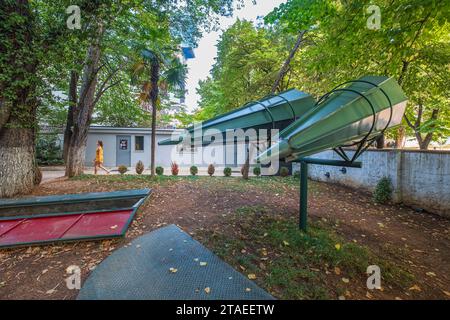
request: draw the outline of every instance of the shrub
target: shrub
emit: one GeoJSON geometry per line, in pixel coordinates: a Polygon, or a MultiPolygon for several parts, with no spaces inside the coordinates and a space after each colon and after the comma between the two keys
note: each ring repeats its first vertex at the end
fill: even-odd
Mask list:
{"type": "Polygon", "coordinates": [[[261,168],[259,167],[254,167],[253,170],[253,174],[256,176],[260,176],[261,174],[261,168]]]}
{"type": "Polygon", "coordinates": [[[196,174],[197,176],[198,170],[197,166],[192,166],[191,165],[190,170],[191,175],[195,176],[196,174]]]}
{"type": "Polygon", "coordinates": [[[224,176],[228,177],[231,176],[232,172],[232,169],[229,167],[225,167],[223,171],[224,175],[224,176]]]}
{"type": "Polygon", "coordinates": [[[300,173],[301,175],[300,170],[296,170],[293,174],[293,177],[296,178],[300,178],[300,173]]]}
{"type": "Polygon", "coordinates": [[[391,199],[392,191],[392,187],[391,180],[387,177],[383,177],[377,184],[373,194],[373,197],[374,201],[378,203],[383,204],[387,202],[391,199]]]}
{"type": "Polygon", "coordinates": [[[57,134],[41,134],[37,136],[36,147],[36,157],[38,165],[58,165],[63,164],[62,146],[58,142],[58,138],[57,134]]]}
{"type": "Polygon", "coordinates": [[[210,175],[208,176],[213,176],[214,172],[215,172],[215,168],[213,164],[211,164],[208,166],[207,173],[210,175]]]}
{"type": "Polygon", "coordinates": [[[289,174],[289,169],[286,167],[281,167],[279,173],[281,177],[287,177],[289,174]]]}
{"type": "Polygon", "coordinates": [[[171,172],[173,176],[177,176],[179,172],[179,167],[177,163],[176,162],[172,162],[171,165],[171,172]]]}
{"type": "Polygon", "coordinates": [[[155,170],[155,171],[158,176],[162,176],[164,173],[164,168],[160,166],[157,166],[155,170]]]}
{"type": "Polygon", "coordinates": [[[138,174],[142,174],[144,170],[144,165],[142,161],[138,161],[136,165],[136,173],[138,174]]]}
{"type": "Polygon", "coordinates": [[[118,170],[121,175],[125,174],[128,170],[127,166],[123,165],[120,165],[118,168],[118,170]]]}

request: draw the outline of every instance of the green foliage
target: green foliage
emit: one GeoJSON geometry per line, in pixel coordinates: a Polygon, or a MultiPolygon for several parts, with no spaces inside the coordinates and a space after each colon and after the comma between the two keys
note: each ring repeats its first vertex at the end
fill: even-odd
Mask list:
{"type": "Polygon", "coordinates": [[[218,47],[218,55],[209,78],[199,82],[198,92],[201,97],[199,104],[200,108],[193,119],[197,121],[208,119],[214,116],[234,109],[249,101],[261,98],[269,93],[279,69],[287,55],[292,40],[292,36],[285,36],[269,29],[261,28],[255,28],[251,22],[239,20],[222,34],[218,47]]]}
{"type": "Polygon", "coordinates": [[[194,176],[198,174],[198,167],[196,166],[191,166],[190,169],[191,176],[192,175],[194,176]]]}
{"type": "Polygon", "coordinates": [[[232,169],[229,167],[225,167],[223,171],[225,177],[227,177],[231,176],[232,172],[232,169]]]}
{"type": "Polygon", "coordinates": [[[392,194],[392,184],[390,178],[387,177],[383,177],[377,184],[375,189],[373,193],[373,198],[375,202],[382,204],[384,204],[391,200],[392,194]]]}
{"type": "Polygon", "coordinates": [[[282,82],[281,88],[294,87],[319,97],[338,84],[367,74],[392,76],[398,80],[409,99],[406,115],[410,122],[404,124],[409,135],[421,136],[423,140],[445,141],[450,134],[450,104],[449,100],[450,66],[450,24],[448,20],[450,13],[450,2],[429,0],[383,0],[374,2],[354,0],[346,1],[334,0],[289,0],[265,17],[265,25],[257,28],[245,21],[238,21],[222,34],[218,47],[218,56],[209,78],[199,83],[200,107],[192,117],[185,117],[185,123],[208,119],[216,115],[236,108],[247,102],[263,96],[268,93],[275,77],[300,31],[307,30],[302,45],[292,61],[287,74],[282,82]],[[370,4],[377,4],[381,10],[381,27],[378,31],[367,28],[367,21],[371,14],[366,12],[370,4]]]}
{"type": "Polygon", "coordinates": [[[254,175],[259,177],[261,174],[261,168],[259,167],[254,167],[253,169],[253,173],[254,175]]]}
{"type": "Polygon", "coordinates": [[[283,177],[287,177],[289,174],[289,169],[286,167],[281,167],[279,171],[280,176],[283,177]]]}
{"type": "Polygon", "coordinates": [[[164,168],[160,166],[157,166],[155,170],[155,171],[158,176],[162,176],[164,173],[164,168]]]}
{"type": "Polygon", "coordinates": [[[37,138],[36,147],[36,157],[38,165],[59,165],[63,164],[62,148],[59,143],[57,134],[39,134],[37,138]]]}
{"type": "Polygon", "coordinates": [[[209,164],[207,170],[207,172],[209,176],[213,176],[215,171],[215,168],[213,164],[209,164]]]}
{"type": "Polygon", "coordinates": [[[121,175],[125,174],[128,170],[127,166],[123,165],[119,165],[118,168],[118,170],[121,175]]]}
{"type": "Polygon", "coordinates": [[[138,161],[136,165],[136,168],[135,169],[137,174],[142,174],[145,168],[143,163],[142,161],[138,161]]]}

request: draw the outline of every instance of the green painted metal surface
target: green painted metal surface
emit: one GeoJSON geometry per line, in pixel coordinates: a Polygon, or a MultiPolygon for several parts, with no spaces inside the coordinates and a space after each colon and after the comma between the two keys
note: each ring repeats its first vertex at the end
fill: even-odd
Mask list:
{"type": "MultiPolygon", "coordinates": [[[[300,117],[313,107],[315,103],[314,98],[310,95],[295,89],[291,89],[281,93],[277,96],[268,96],[258,101],[250,102],[240,108],[203,122],[199,126],[203,132],[198,133],[204,137],[208,135],[206,130],[211,129],[216,129],[223,133],[228,130],[241,129],[245,130],[249,128],[258,129],[273,129],[271,128],[283,129],[296,118],[300,117]]],[[[182,142],[186,135],[182,135],[173,139],[167,139],[159,142],[158,145],[174,145],[182,142]]],[[[196,127],[187,128],[188,132],[192,135],[196,127]]]]}
{"type": "Polygon", "coordinates": [[[278,142],[259,156],[257,160],[268,161],[276,157],[293,160],[308,156],[326,149],[336,147],[357,141],[371,133],[368,137],[374,137],[387,127],[400,125],[406,106],[407,98],[398,83],[392,78],[381,76],[367,76],[348,84],[347,87],[338,89],[332,93],[308,112],[283,130],[280,133],[278,142]],[[372,117],[375,111],[376,117],[372,117]]]}
{"type": "Polygon", "coordinates": [[[48,215],[71,215],[94,211],[99,212],[131,208],[139,200],[147,197],[150,193],[152,189],[144,189],[122,190],[120,191],[84,193],[74,194],[43,196],[32,197],[13,199],[0,199],[0,220],[7,220],[13,217],[27,218],[42,214],[48,215]]]}

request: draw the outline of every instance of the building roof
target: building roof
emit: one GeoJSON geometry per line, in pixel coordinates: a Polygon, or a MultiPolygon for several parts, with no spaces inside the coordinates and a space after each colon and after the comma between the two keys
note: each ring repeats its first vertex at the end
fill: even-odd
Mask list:
{"type": "MultiPolygon", "coordinates": [[[[121,127],[101,126],[90,126],[89,131],[87,132],[91,133],[95,132],[102,133],[108,133],[113,134],[117,133],[120,134],[124,133],[141,134],[151,134],[151,128],[133,128],[121,127]]],[[[180,133],[184,131],[183,129],[165,128],[157,128],[155,133],[162,135],[170,135],[174,133],[180,132],[180,133]]]]}

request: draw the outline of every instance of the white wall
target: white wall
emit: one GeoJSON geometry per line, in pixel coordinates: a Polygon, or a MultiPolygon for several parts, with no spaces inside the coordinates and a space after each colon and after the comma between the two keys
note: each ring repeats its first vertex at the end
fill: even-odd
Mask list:
{"type": "MultiPolygon", "coordinates": [[[[368,150],[357,160],[362,162],[362,168],[346,168],[346,175],[340,171],[340,167],[317,165],[309,165],[309,177],[314,180],[337,183],[356,188],[360,188],[370,191],[374,190],[375,186],[382,177],[390,177],[394,190],[394,201],[422,208],[430,212],[439,214],[450,218],[450,152],[440,151],[381,150],[380,150],[368,150]],[[331,177],[325,176],[328,171],[331,177]]],[[[332,151],[325,151],[310,157],[325,159],[342,160],[332,151]]]]}

